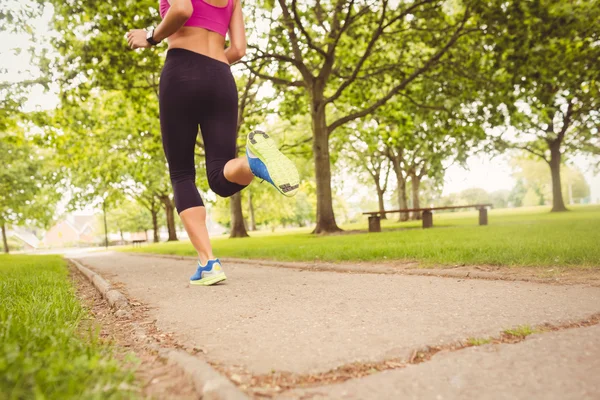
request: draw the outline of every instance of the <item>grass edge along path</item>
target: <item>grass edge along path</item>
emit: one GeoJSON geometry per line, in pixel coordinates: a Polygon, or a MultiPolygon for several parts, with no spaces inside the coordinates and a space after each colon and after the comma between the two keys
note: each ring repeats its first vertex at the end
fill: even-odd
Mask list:
{"type": "MultiPolygon", "coordinates": [[[[571,211],[564,213],[549,213],[547,207],[527,209],[490,210],[488,226],[477,226],[477,212],[439,214],[434,217],[435,228],[426,230],[415,227],[421,221],[414,221],[404,225],[391,220],[383,221],[384,231],[380,233],[358,233],[324,236],[313,235],[306,233],[285,233],[279,234],[251,233],[254,237],[240,239],[216,238],[212,240],[215,256],[225,257],[287,261],[324,261],[329,262],[352,261],[417,261],[420,267],[470,265],[482,265],[573,268],[600,268],[600,228],[600,206],[574,206],[571,211]],[[413,227],[408,229],[397,229],[403,226],[413,227]]],[[[186,241],[144,245],[138,248],[124,247],[121,251],[195,256],[195,252],[190,243],[186,241]]]]}
{"type": "Polygon", "coordinates": [[[98,339],[98,332],[91,328],[85,328],[83,323],[90,315],[77,299],[65,260],[58,256],[0,255],[0,348],[0,399],[45,398],[128,399],[138,397],[133,372],[124,368],[121,362],[114,358],[112,348],[98,339]]]}

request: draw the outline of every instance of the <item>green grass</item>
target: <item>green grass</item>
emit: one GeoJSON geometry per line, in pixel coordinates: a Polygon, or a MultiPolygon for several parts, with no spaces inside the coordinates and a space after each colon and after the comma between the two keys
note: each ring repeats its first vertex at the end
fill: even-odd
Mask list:
{"type": "Polygon", "coordinates": [[[492,341],[492,339],[488,338],[468,338],[467,343],[472,346],[479,346],[491,343],[492,341]]]}
{"type": "Polygon", "coordinates": [[[57,256],[32,256],[0,255],[0,399],[45,399],[115,399],[136,397],[133,385],[134,377],[132,372],[123,369],[114,358],[110,348],[99,342],[97,332],[82,328],[81,323],[89,316],[76,297],[64,260],[57,256]]]}
{"type": "MultiPolygon", "coordinates": [[[[239,239],[217,238],[212,241],[215,254],[220,257],[254,258],[261,259],[310,261],[372,261],[395,260],[417,261],[423,267],[442,265],[484,265],[575,267],[600,268],[600,206],[579,206],[566,213],[550,213],[547,207],[489,211],[489,226],[478,226],[478,212],[434,214],[434,229],[420,229],[420,221],[400,223],[392,220],[382,221],[383,233],[363,233],[323,236],[310,235],[309,231],[269,235],[262,233],[251,238],[239,239]]],[[[196,255],[189,241],[182,242],[153,244],[134,249],[130,247],[122,250],[168,254],[196,255]]],[[[345,230],[366,229],[366,220],[359,223],[343,226],[345,230]]]]}
{"type": "Polygon", "coordinates": [[[524,338],[528,336],[538,332],[538,331],[532,328],[531,326],[527,325],[523,325],[512,329],[508,329],[503,332],[507,335],[508,335],[521,338],[524,338]]]}

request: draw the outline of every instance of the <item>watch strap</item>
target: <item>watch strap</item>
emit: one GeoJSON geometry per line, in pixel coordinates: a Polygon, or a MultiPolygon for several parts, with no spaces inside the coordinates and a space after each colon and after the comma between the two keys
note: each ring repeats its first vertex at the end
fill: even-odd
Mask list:
{"type": "Polygon", "coordinates": [[[159,44],[160,43],[153,39],[154,32],[154,28],[153,28],[149,31],[148,32],[146,38],[147,41],[150,45],[155,46],[159,44]]]}

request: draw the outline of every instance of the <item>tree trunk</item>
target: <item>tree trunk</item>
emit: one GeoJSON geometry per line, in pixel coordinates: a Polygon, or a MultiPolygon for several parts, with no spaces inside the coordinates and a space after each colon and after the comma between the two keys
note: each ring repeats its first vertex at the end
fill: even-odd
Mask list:
{"type": "Polygon", "coordinates": [[[176,230],[174,216],[174,212],[175,208],[173,202],[168,195],[164,195],[160,197],[160,198],[165,210],[167,222],[168,236],[168,241],[177,241],[178,239],[176,234],[176,230]]]}
{"type": "Polygon", "coordinates": [[[250,220],[250,228],[249,226],[250,231],[255,231],[257,230],[256,225],[254,210],[252,200],[252,193],[249,189],[248,194],[248,201],[250,220]]]}
{"type": "Polygon", "coordinates": [[[241,192],[238,192],[230,197],[231,226],[230,238],[236,238],[247,237],[249,236],[246,230],[244,223],[242,208],[242,199],[241,192]]]}
{"type": "Polygon", "coordinates": [[[379,205],[380,216],[380,219],[387,219],[387,217],[385,213],[384,198],[384,191],[379,187],[376,188],[377,192],[379,205]]]}
{"type": "Polygon", "coordinates": [[[561,155],[560,146],[561,142],[557,140],[550,145],[551,157],[549,164],[551,170],[552,182],[552,191],[553,195],[552,202],[553,206],[551,212],[558,212],[567,211],[563,198],[561,184],[560,168],[561,164],[561,155]]]}
{"type": "Polygon", "coordinates": [[[103,214],[104,224],[105,242],[105,248],[108,248],[108,238],[107,227],[106,208],[106,201],[103,201],[103,214]]]}
{"type": "MultiPolygon", "coordinates": [[[[421,177],[420,178],[415,175],[411,175],[412,208],[420,208],[419,194],[421,177]]],[[[412,212],[411,219],[414,220],[421,220],[421,212],[416,211],[412,212]]]]}
{"type": "Polygon", "coordinates": [[[327,129],[325,111],[324,106],[319,106],[317,102],[313,102],[312,122],[313,132],[313,147],[315,167],[317,203],[316,218],[316,226],[313,233],[327,233],[341,231],[336,223],[333,209],[331,183],[331,171],[329,147],[329,137],[327,129]]]}
{"type": "MultiPolygon", "coordinates": [[[[406,180],[403,175],[402,170],[399,159],[394,158],[390,156],[390,160],[392,161],[392,165],[397,179],[397,183],[398,209],[404,209],[408,208],[406,190],[406,180]]],[[[408,221],[408,213],[400,213],[399,222],[408,221]]]]}
{"type": "Polygon", "coordinates": [[[3,221],[2,223],[2,236],[4,248],[4,251],[7,255],[9,252],[9,248],[7,240],[5,223],[3,221]]]}
{"type": "Polygon", "coordinates": [[[154,244],[159,242],[159,237],[158,218],[158,210],[151,210],[153,229],[153,240],[154,244]]]}

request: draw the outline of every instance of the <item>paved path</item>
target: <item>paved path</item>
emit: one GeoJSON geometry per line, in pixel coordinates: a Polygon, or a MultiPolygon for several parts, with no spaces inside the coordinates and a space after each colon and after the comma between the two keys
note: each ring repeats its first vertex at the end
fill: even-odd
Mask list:
{"type": "Polygon", "coordinates": [[[386,371],[360,379],[351,380],[341,384],[307,390],[296,390],[285,394],[280,398],[306,398],[309,393],[311,399],[338,398],[351,399],[489,399],[554,399],[558,400],[577,399],[600,399],[600,325],[590,327],[574,329],[531,336],[521,343],[479,346],[435,356],[431,361],[396,370],[386,371]]]}
{"type": "MultiPolygon", "coordinates": [[[[281,370],[305,375],[323,372],[344,364],[400,358],[405,360],[414,350],[428,346],[452,343],[471,337],[496,336],[505,329],[527,324],[560,323],[579,320],[600,312],[600,288],[547,285],[530,283],[397,275],[319,272],[246,265],[225,265],[229,280],[225,284],[214,287],[190,287],[187,280],[195,268],[191,261],[112,253],[91,253],[78,259],[111,281],[123,283],[129,295],[153,307],[151,313],[161,330],[174,333],[180,341],[206,350],[206,359],[224,365],[239,366],[256,375],[281,370]]],[[[592,373],[600,377],[600,336],[596,327],[543,334],[521,343],[469,349],[437,356],[425,363],[316,390],[327,398],[340,398],[354,392],[354,398],[428,398],[487,397],[482,393],[489,393],[491,398],[527,398],[530,393],[569,394],[575,381],[581,387],[576,398],[599,398],[598,385],[585,377],[592,373]],[[496,362],[499,373],[488,377],[497,385],[483,384],[478,375],[495,371],[496,362]],[[514,381],[515,390],[502,394],[497,391],[514,381]],[[583,354],[571,353],[581,340],[583,354]],[[582,339],[583,332],[596,332],[582,339]]],[[[302,392],[291,391],[285,397],[300,396],[302,392]]]]}

